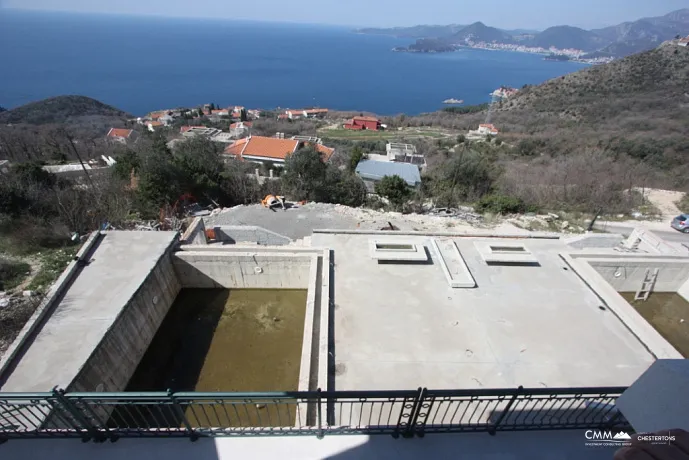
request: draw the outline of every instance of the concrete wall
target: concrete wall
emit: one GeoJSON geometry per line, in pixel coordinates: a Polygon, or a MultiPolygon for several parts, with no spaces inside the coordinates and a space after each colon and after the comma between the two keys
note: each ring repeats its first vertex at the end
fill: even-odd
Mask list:
{"type": "Polygon", "coordinates": [[[182,244],[189,244],[202,245],[207,244],[207,240],[205,234],[205,227],[203,219],[200,217],[198,217],[193,220],[191,225],[187,229],[181,238],[182,244]]]}
{"type": "Polygon", "coordinates": [[[220,226],[214,228],[217,241],[230,244],[251,242],[261,245],[270,245],[274,246],[281,245],[286,245],[291,243],[291,239],[287,237],[257,226],[220,226]]]}
{"type": "Polygon", "coordinates": [[[181,287],[172,265],[172,247],[161,258],[149,275],[128,303],[72,383],[68,386],[67,391],[123,391],[179,292],[181,287]]]}
{"type": "Polygon", "coordinates": [[[617,292],[635,292],[640,288],[645,276],[646,269],[650,269],[651,274],[656,267],[660,270],[653,290],[659,292],[676,292],[689,280],[689,258],[682,261],[670,261],[608,260],[593,260],[588,262],[617,292]]]}
{"type": "Polygon", "coordinates": [[[589,233],[591,234],[579,235],[574,237],[563,239],[563,242],[569,246],[576,249],[603,248],[614,248],[619,246],[624,240],[624,236],[617,234],[611,234],[589,233]]]}
{"type": "Polygon", "coordinates": [[[274,288],[309,289],[309,274],[311,265],[312,253],[302,252],[228,252],[219,247],[217,251],[179,251],[173,257],[173,266],[183,288],[274,288]]]}

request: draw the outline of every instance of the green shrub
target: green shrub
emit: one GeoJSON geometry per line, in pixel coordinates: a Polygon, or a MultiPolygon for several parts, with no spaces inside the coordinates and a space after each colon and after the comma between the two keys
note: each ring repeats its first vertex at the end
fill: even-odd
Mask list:
{"type": "Polygon", "coordinates": [[[31,268],[29,264],[22,262],[13,261],[5,259],[0,259],[0,291],[3,291],[15,288],[18,285],[25,279],[26,273],[30,272],[31,268]]]}
{"type": "Polygon", "coordinates": [[[476,204],[475,210],[482,213],[485,212],[489,212],[497,214],[513,214],[527,212],[527,207],[521,199],[504,195],[494,194],[483,196],[476,204]]]}

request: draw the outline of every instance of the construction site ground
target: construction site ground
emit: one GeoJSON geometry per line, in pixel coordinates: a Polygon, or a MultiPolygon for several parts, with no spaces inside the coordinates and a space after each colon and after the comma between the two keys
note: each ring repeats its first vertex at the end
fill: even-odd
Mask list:
{"type": "Polygon", "coordinates": [[[216,215],[204,218],[204,222],[207,228],[226,225],[252,225],[261,227],[295,240],[310,236],[314,229],[380,230],[391,225],[403,231],[464,232],[492,229],[504,233],[521,234],[527,231],[503,221],[469,220],[458,217],[443,217],[430,215],[412,214],[405,215],[394,212],[384,212],[361,208],[352,208],[340,205],[319,203],[309,203],[284,210],[279,208],[272,211],[258,204],[224,209],[216,215]]]}

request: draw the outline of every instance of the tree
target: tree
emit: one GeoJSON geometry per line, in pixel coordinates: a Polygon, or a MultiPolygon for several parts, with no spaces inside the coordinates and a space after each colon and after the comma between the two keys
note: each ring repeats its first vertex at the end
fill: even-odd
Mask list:
{"type": "Polygon", "coordinates": [[[211,111],[216,109],[216,107],[214,103],[211,103],[209,107],[209,111],[210,109],[211,111]]]}
{"type": "Polygon", "coordinates": [[[113,168],[113,175],[119,179],[126,181],[130,180],[132,172],[137,173],[140,165],[140,160],[136,152],[128,150],[126,152],[116,157],[116,162],[113,168]]]}
{"type": "Polygon", "coordinates": [[[366,187],[361,179],[353,173],[341,171],[335,167],[328,165],[326,172],[327,196],[327,201],[342,204],[347,206],[356,207],[363,205],[366,199],[367,193],[366,187]]]}
{"type": "Polygon", "coordinates": [[[397,208],[401,207],[410,197],[412,193],[407,184],[401,177],[397,175],[385,176],[375,186],[375,190],[377,194],[386,198],[397,208]]]}
{"type": "Polygon", "coordinates": [[[327,166],[322,161],[320,153],[310,146],[299,150],[288,157],[285,162],[285,169],[282,178],[283,183],[295,199],[300,200],[324,201],[327,197],[325,183],[327,166]]]}
{"type": "Polygon", "coordinates": [[[461,134],[457,136],[457,143],[463,143],[467,140],[466,139],[465,135],[461,134]]]}
{"type": "Polygon", "coordinates": [[[247,121],[248,121],[248,117],[246,109],[242,108],[240,112],[240,121],[244,122],[247,121]]]}
{"type": "Polygon", "coordinates": [[[361,147],[357,145],[353,148],[350,159],[349,168],[350,172],[354,172],[358,164],[361,160],[365,158],[365,155],[361,147]]]}
{"type": "Polygon", "coordinates": [[[7,109],[1,106],[0,107],[0,112],[8,111],[7,110],[7,109]]]}

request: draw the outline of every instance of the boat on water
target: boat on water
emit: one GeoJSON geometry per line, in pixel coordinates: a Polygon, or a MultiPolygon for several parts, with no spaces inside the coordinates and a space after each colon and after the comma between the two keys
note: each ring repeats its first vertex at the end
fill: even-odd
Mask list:
{"type": "Polygon", "coordinates": [[[447,99],[442,102],[445,104],[463,104],[464,102],[464,100],[451,98],[452,99],[447,99]]]}

